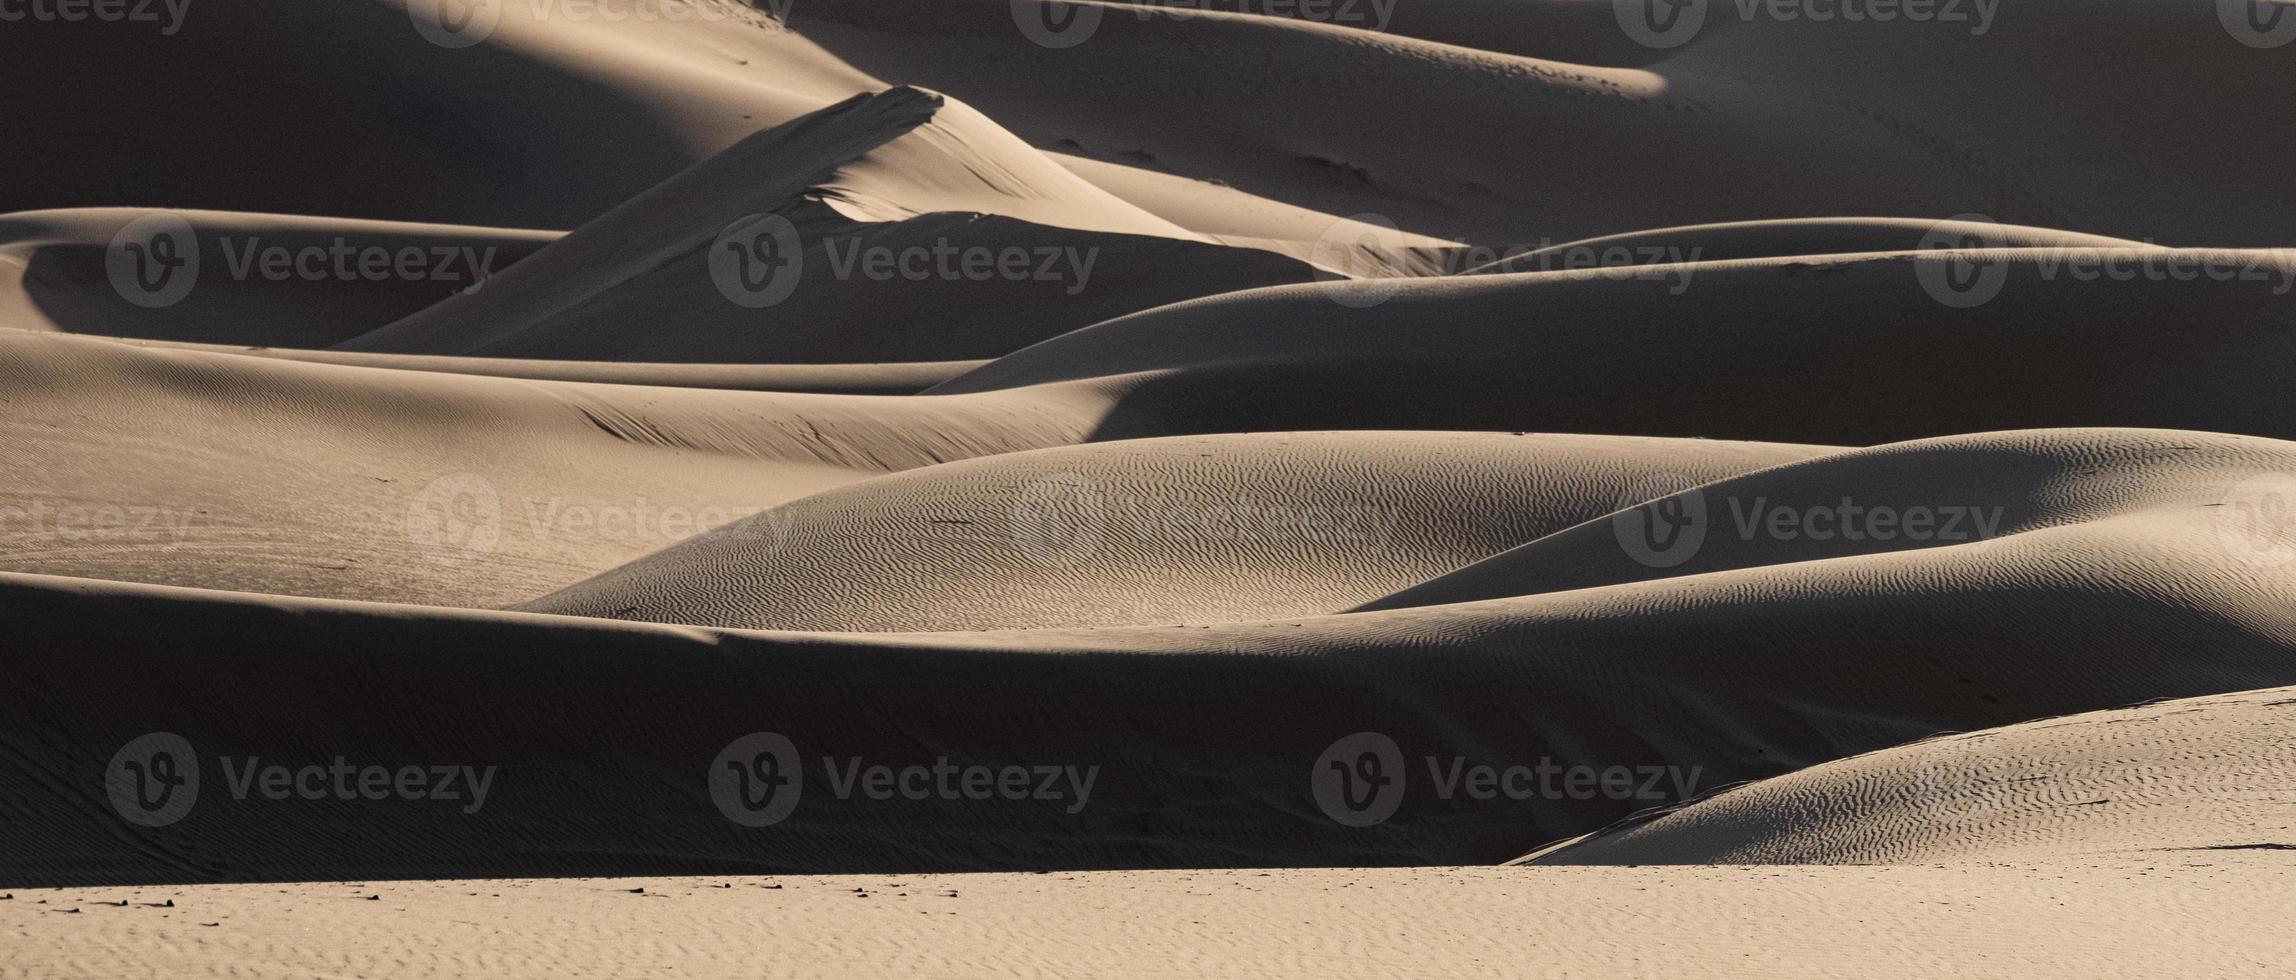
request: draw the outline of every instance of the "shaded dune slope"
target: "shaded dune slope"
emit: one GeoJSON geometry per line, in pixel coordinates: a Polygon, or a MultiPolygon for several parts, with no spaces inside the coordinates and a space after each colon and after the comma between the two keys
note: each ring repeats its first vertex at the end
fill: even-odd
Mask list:
{"type": "Polygon", "coordinates": [[[0,36],[0,64],[74,98],[30,101],[0,151],[12,179],[0,188],[0,211],[134,205],[563,229],[574,227],[747,135],[877,85],[740,0],[695,0],[679,5],[698,15],[641,24],[578,13],[575,7],[526,3],[479,4],[472,45],[441,46],[417,28],[418,16],[457,9],[419,0],[357,0],[319,5],[226,0],[196,5],[172,33],[94,18],[59,31],[12,31],[0,36]],[[175,90],[188,78],[233,95],[228,99],[156,100],[150,93],[175,90]],[[143,198],[121,201],[119,188],[133,188],[143,198]],[[66,158],[41,148],[82,149],[66,158]]]}
{"type": "Polygon", "coordinates": [[[718,534],[667,550],[520,607],[529,611],[727,627],[845,631],[916,631],[1238,621],[1330,613],[1615,509],[1656,476],[1702,482],[1821,453],[1822,448],[1614,437],[1527,436],[1493,433],[1268,433],[1126,441],[1003,455],[873,480],[774,509],[718,534]]]}
{"type": "Polygon", "coordinates": [[[932,391],[953,393],[1102,377],[1114,403],[1102,437],[1206,431],[1386,427],[1560,431],[1860,445],[1963,432],[2066,425],[2129,425],[2296,437],[2296,335],[2285,328],[2296,311],[2296,251],[2210,252],[2111,249],[1984,249],[1756,259],[1429,280],[1333,283],[1263,289],[1187,302],[1102,323],[1011,354],[932,391]],[[2170,261],[2221,263],[2225,275],[2170,277],[2170,261]],[[2140,271],[2124,278],[2097,273],[2109,261],[2140,271]]]}
{"type": "Polygon", "coordinates": [[[1900,746],[1744,786],[1624,828],[1546,849],[1526,860],[1534,864],[1802,864],[2066,861],[2118,855],[2202,859],[2240,850],[2296,850],[2296,784],[2296,689],[2282,687],[2050,719],[1900,746]]]}
{"type": "MultiPolygon", "coordinates": [[[[2290,471],[2280,441],[2175,432],[2126,430],[2044,430],[1950,437],[1845,451],[1697,486],[1680,479],[1670,491],[1599,520],[1568,529],[1366,605],[1365,609],[1395,608],[1567,591],[1778,566],[1805,566],[1816,588],[1824,575],[1849,574],[1858,565],[1881,570],[1904,551],[1959,548],[1974,563],[1994,551],[2035,557],[2080,552],[2085,537],[2101,548],[2125,546],[2130,538],[2161,532],[2190,546],[2223,553],[2237,567],[2245,525],[2290,471]],[[1904,523],[1914,512],[1928,515],[1919,526],[1904,523]]],[[[2271,574],[2271,562],[2258,562],[2249,572],[2271,574]]]]}
{"type": "Polygon", "coordinates": [[[549,232],[222,212],[107,208],[0,215],[0,327],[192,342],[313,348],[329,346],[415,313],[486,279],[558,238],[549,232]],[[156,245],[174,255],[144,254],[128,250],[156,245]]]}
{"type": "Polygon", "coordinates": [[[2130,703],[2296,684],[2296,592],[2283,572],[2245,560],[2222,544],[2215,507],[2181,502],[2179,481],[2141,461],[2173,442],[2196,446],[2186,484],[2220,483],[2237,471],[2296,467],[2296,448],[2264,440],[2176,433],[2080,433],[2024,439],[2137,450],[2092,456],[2092,465],[2168,498],[2158,511],[2022,533],[1981,548],[1941,547],[1391,611],[1207,626],[898,635],[753,633],[524,614],[429,610],[20,576],[0,578],[0,624],[19,640],[19,681],[0,690],[0,763],[21,774],[0,878],[22,882],[760,870],[861,870],[1495,862],[1662,801],[1929,736],[2130,703]],[[172,731],[205,753],[286,763],[498,765],[500,782],[482,814],[415,801],[352,804],[234,798],[220,785],[181,823],[141,829],[110,819],[101,774],[115,749],[147,731],[172,731]],[[870,799],[833,782],[855,756],[872,765],[1101,766],[1089,808],[1044,799],[870,799]],[[772,827],[748,828],[720,813],[705,782],[721,749],[752,731],[787,736],[803,770],[800,804],[772,827]],[[1319,810],[1310,777],[1335,739],[1380,732],[1399,746],[1405,783],[1393,817],[1373,827],[1347,827],[1319,810]],[[1541,765],[1658,772],[1657,797],[1549,794],[1483,799],[1441,789],[1447,767],[1541,765]],[[330,693],[359,688],[361,709],[347,713],[330,693]]]}
{"type": "Polygon", "coordinates": [[[1476,31],[1512,55],[1412,38],[1410,21],[1474,16],[1450,3],[1437,13],[1398,3],[1387,35],[1346,20],[1333,24],[1204,10],[1108,7],[1087,42],[1067,48],[1040,47],[1014,29],[1006,0],[963,0],[925,5],[889,0],[820,0],[793,9],[794,30],[862,72],[945,91],[985,111],[1035,145],[1197,178],[1220,178],[1247,192],[1337,215],[1378,211],[1410,231],[1487,244],[1541,244],[1644,228],[1816,215],[1989,215],[1999,220],[2185,245],[2283,246],[2290,205],[2261,189],[2249,160],[2296,154],[2290,135],[2222,124],[2223,119],[2272,118],[2285,53],[2246,47],[2227,35],[2215,5],[2133,0],[2052,0],[2004,5],[1981,26],[1971,10],[1927,23],[1741,19],[1741,5],[1708,4],[1704,30],[1671,51],[1618,46],[1620,4],[1511,4],[1502,25],[1476,31]],[[2145,77],[2095,52],[2143,47],[2180,69],[2172,78],[2145,77]],[[1595,17],[1605,43],[1584,44],[1568,21],[1595,17]],[[2050,78],[2048,99],[2013,98],[2037,77],[2050,78]],[[1558,40],[1544,51],[1512,30],[1548,31],[1558,40]]]}
{"type": "MultiPolygon", "coordinates": [[[[789,24],[734,0],[695,0],[701,16],[639,24],[550,14],[554,6],[505,3],[483,43],[448,49],[424,39],[403,0],[292,6],[224,0],[160,37],[139,23],[0,37],[0,64],[81,96],[13,118],[0,210],[147,205],[569,229],[755,132],[888,83],[932,86],[977,106],[1035,146],[1133,172],[1108,188],[1202,186],[1336,217],[1374,211],[1415,232],[1484,244],[1544,244],[1647,227],[1827,214],[1991,215],[1997,219],[2186,245],[2284,245],[2290,204],[2263,189],[2248,159],[2296,156],[2289,136],[2270,127],[2223,127],[2220,118],[2272,118],[2285,60],[2228,38],[2213,5],[2134,0],[2051,0],[2003,6],[1978,36],[1975,23],[1744,22],[1717,6],[1696,38],[1662,51],[1632,42],[1613,4],[1559,1],[1388,6],[1393,22],[1325,24],[1216,11],[1111,9],[1087,45],[1054,51],[1029,42],[1007,0],[817,0],[789,8],[789,24]],[[241,94],[237,101],[159,108],[147,97],[192,76],[241,94]],[[2095,51],[2143,49],[2180,69],[2162,78],[2128,71],[2095,51]],[[2029,82],[2028,71],[2052,79],[2049,99],[2003,98],[2029,82]],[[143,154],[180,161],[160,174],[133,163],[143,154]],[[89,146],[67,164],[39,147],[89,146]],[[294,120],[297,139],[277,141],[275,119],[294,120]],[[338,182],[296,180],[314,170],[344,174],[338,182]],[[151,197],[116,200],[122,185],[151,197]]],[[[1252,209],[1201,208],[1200,232],[1252,209]]],[[[1296,238],[1270,219],[1258,237],[1296,238]]]]}

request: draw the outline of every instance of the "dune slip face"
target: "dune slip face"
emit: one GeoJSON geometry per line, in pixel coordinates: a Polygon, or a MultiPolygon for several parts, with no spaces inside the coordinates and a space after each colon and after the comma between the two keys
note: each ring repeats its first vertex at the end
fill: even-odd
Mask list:
{"type": "Polygon", "coordinates": [[[2283,95],[2296,75],[2296,8],[2283,0],[1328,0],[152,0],[0,0],[0,936],[0,977],[267,976],[2282,976],[2295,959],[2296,748],[2296,203],[2271,176],[2296,150],[2283,95]]]}

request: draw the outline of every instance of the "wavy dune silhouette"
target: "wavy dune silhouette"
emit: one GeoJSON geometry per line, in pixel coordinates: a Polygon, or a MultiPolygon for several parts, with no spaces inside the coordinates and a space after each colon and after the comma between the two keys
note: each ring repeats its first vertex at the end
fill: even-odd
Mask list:
{"type": "Polygon", "coordinates": [[[1902,5],[1531,0],[1154,3],[1083,0],[206,1],[29,14],[0,33],[9,86],[0,211],[0,913],[31,975],[719,975],[840,974],[1834,976],[2272,975],[2287,961],[2296,753],[2296,209],[2275,188],[2296,19],[2270,3],[2102,0],[1902,5]]]}

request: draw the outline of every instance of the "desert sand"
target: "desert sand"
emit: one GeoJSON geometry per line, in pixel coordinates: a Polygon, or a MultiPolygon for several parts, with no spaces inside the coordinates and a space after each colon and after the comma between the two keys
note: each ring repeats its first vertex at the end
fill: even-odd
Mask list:
{"type": "Polygon", "coordinates": [[[2296,34],[2269,6],[2136,0],[1971,2],[1892,19],[1811,16],[1823,5],[1514,0],[1145,3],[1084,0],[361,0],[289,5],[205,0],[67,17],[49,3],[0,25],[0,462],[0,976],[2276,976],[2296,954],[2296,411],[2296,202],[2275,190],[2296,34]]]}

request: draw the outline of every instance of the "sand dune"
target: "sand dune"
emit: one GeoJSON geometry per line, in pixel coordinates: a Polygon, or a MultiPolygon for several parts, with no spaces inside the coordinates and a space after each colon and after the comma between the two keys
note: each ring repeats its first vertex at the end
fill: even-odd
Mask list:
{"type": "Polygon", "coordinates": [[[2281,117],[2296,23],[2275,4],[2094,0],[1913,4],[1528,0],[1204,0],[378,0],[0,4],[0,700],[0,976],[927,975],[2270,976],[2285,972],[2296,775],[2296,205],[2269,178],[2296,146],[2281,117]]]}
{"type": "Polygon", "coordinates": [[[899,469],[967,456],[1070,443],[1089,431],[1089,418],[1047,397],[953,400],[930,407],[898,398],[686,389],[516,379],[333,365],[0,330],[0,449],[11,461],[0,483],[0,568],[264,592],[484,607],[526,600],[814,491],[899,469]]]}
{"type": "Polygon", "coordinates": [[[994,456],[861,483],[775,509],[738,527],[661,552],[521,607],[529,611],[741,628],[853,631],[915,631],[1238,621],[1331,613],[1605,513],[1655,479],[1713,480],[1819,453],[1820,448],[1608,437],[1539,437],[1493,433],[1356,433],[1273,433],[1126,441],[994,456]]]}
{"type": "Polygon", "coordinates": [[[0,327],[195,342],[313,348],[336,344],[473,288],[557,238],[556,233],[272,215],[114,208],[0,215],[0,327]]]}
{"type": "Polygon", "coordinates": [[[1363,607],[1377,609],[1464,602],[1764,569],[1801,567],[1814,576],[1893,575],[1909,552],[1938,550],[1924,558],[1978,565],[2049,559],[2049,553],[2097,554],[2156,537],[2162,547],[2222,558],[2225,571],[2241,577],[2276,574],[2271,562],[2247,563],[2240,545],[2254,520],[2269,543],[2268,522],[2252,513],[2268,487],[2291,468],[2287,442],[2177,432],[2053,430],[1954,437],[1840,452],[1671,493],[1534,542],[1363,607]]]}
{"type": "MultiPolygon", "coordinates": [[[[2296,684],[2296,602],[2269,551],[2253,551],[2241,495],[2255,476],[2296,464],[2284,442],[2190,433],[2084,431],[1987,437],[1793,463],[1719,484],[1791,479],[1884,503],[1928,464],[1990,475],[1969,485],[2006,510],[2002,538],[1847,558],[1773,546],[1767,564],[1643,581],[1550,583],[1557,591],[1368,613],[1200,625],[924,634],[749,633],[560,616],[430,610],[17,576],[5,580],[8,629],[26,640],[26,682],[10,691],[10,765],[51,788],[11,829],[9,879],[108,882],[729,869],[864,872],[1171,866],[1452,863],[1501,860],[1663,802],[1925,737],[2131,703],[2296,684]],[[180,823],[140,831],[133,852],[83,814],[101,812],[104,760],[146,731],[172,732],[228,768],[252,758],[496,767],[503,784],[482,815],[436,804],[375,807],[355,832],[388,840],[348,849],[333,804],[290,805],[233,796],[222,784],[180,823]],[[711,761],[752,731],[787,738],[801,801],[761,832],[728,817],[711,761]],[[851,778],[863,766],[940,766],[1049,767],[1070,796],[871,798],[851,778]],[[1391,813],[1361,826],[1316,792],[1317,760],[1360,731],[1388,739],[1401,770],[1391,813]],[[1484,766],[1491,774],[1590,773],[1606,790],[1571,792],[1459,781],[1484,766]],[[114,635],[112,609],[138,609],[130,630],[170,636],[164,658],[114,635]],[[346,717],[319,693],[356,682],[371,710],[346,717]],[[100,689],[104,708],[58,719],[30,710],[36,703],[90,703],[100,689]],[[229,706],[250,695],[274,706],[258,723],[229,706]]],[[[1721,566],[1748,550],[1719,515],[1706,536],[1721,566]]],[[[1597,527],[1623,552],[1630,541],[1605,520],[1546,538],[1566,541],[1597,527]]]]}
{"type": "Polygon", "coordinates": [[[134,205],[565,229],[577,226],[741,138],[876,85],[739,0],[697,0],[706,15],[642,26],[521,2],[488,5],[496,17],[469,22],[470,45],[439,31],[438,3],[411,12],[407,0],[360,0],[323,6],[233,2],[196,5],[163,34],[144,23],[91,20],[65,31],[13,30],[0,35],[0,61],[75,98],[27,101],[0,153],[15,178],[0,190],[0,211],[134,205]],[[172,101],[151,98],[195,78],[233,98],[172,101]],[[42,145],[78,148],[69,157],[40,152],[42,145]]]}
{"type": "Polygon", "coordinates": [[[1742,787],[1627,828],[1545,850],[1529,860],[1535,864],[1905,864],[1951,862],[2080,862],[2107,858],[2239,858],[2244,851],[2296,851],[2296,790],[2292,727],[2296,727],[2296,689],[2279,688],[2052,719],[1896,747],[1742,787]]]}
{"type": "Polygon", "coordinates": [[[1241,292],[1118,318],[1009,355],[932,391],[952,394],[1092,377],[1109,379],[1114,401],[1103,436],[1267,429],[1396,427],[1584,432],[1861,445],[1956,433],[2064,425],[2121,425],[2296,437],[2286,399],[2296,388],[2296,335],[2287,331],[2296,252],[2161,252],[2081,248],[1895,252],[1656,265],[1448,279],[1316,284],[1241,292]],[[2169,258],[2221,262],[2229,275],[2169,277],[2169,258]],[[2107,275],[2105,263],[2161,274],[2107,275]]]}
{"type": "Polygon", "coordinates": [[[1218,246],[1100,191],[972,111],[928,92],[905,88],[854,99],[755,136],[584,226],[475,294],[456,297],[342,345],[347,350],[610,360],[755,361],[946,360],[994,356],[1112,316],[1206,293],[1311,278],[1306,265],[1271,253],[1218,246]]]}
{"type": "Polygon", "coordinates": [[[1621,9],[1599,3],[1518,3],[1468,37],[1411,25],[1474,17],[1476,6],[1395,4],[1382,34],[1375,3],[1317,5],[1323,23],[1183,7],[1108,8],[1083,44],[1045,48],[1011,29],[1005,0],[967,0],[921,5],[888,0],[821,0],[792,7],[793,30],[863,72],[946,92],[979,108],[1035,144],[1205,179],[1336,215],[1377,212],[1412,231],[1487,244],[1544,244],[1643,228],[1816,215],[1989,215],[1998,220],[2184,245],[2284,246],[2288,214],[2257,185],[2249,160],[2290,155],[2286,133],[2258,133],[2225,120],[2270,117],[2285,58],[2230,39],[2214,5],[2134,0],[2041,0],[1913,23],[1742,19],[1739,5],[1713,4],[1696,35],[1669,49],[1619,43],[1621,9]],[[2096,52],[2141,49],[2180,70],[2166,80],[2148,77],[2096,52]],[[1584,42],[1586,19],[1613,19],[1600,42],[1584,42]],[[2026,93],[2033,77],[2048,77],[2047,95],[2026,93]]]}

